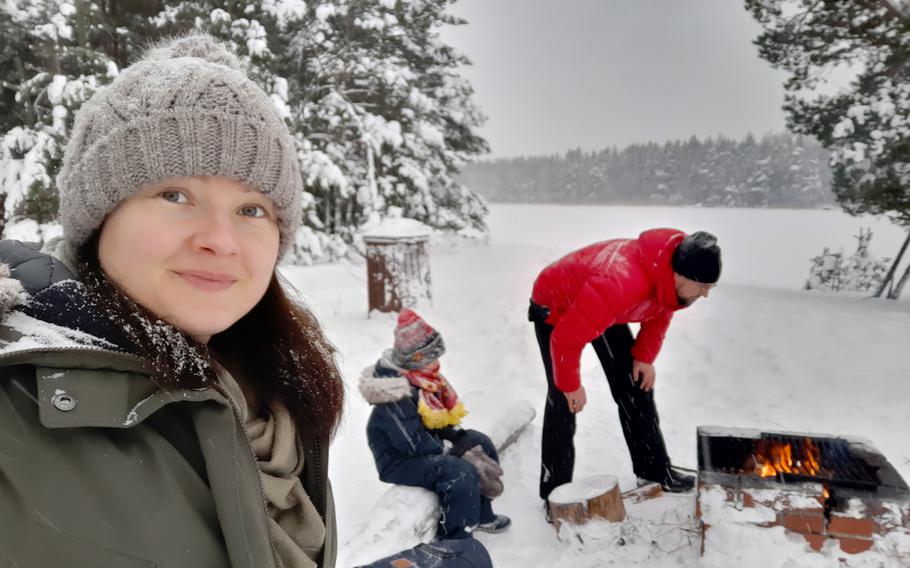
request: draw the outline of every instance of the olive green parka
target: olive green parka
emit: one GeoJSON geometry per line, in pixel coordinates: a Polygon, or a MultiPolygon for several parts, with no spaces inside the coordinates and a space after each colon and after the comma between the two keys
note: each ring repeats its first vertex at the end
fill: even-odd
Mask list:
{"type": "MultiPolygon", "coordinates": [[[[0,261],[10,268],[0,268],[0,449],[0,566],[20,568],[82,567],[261,568],[281,566],[269,534],[258,466],[235,406],[220,386],[195,390],[160,390],[146,362],[103,339],[59,323],[87,320],[79,303],[60,300],[73,296],[64,292],[77,283],[61,263],[19,242],[0,242],[0,261]],[[38,308],[22,309],[41,297],[47,297],[38,308]]],[[[334,567],[336,551],[336,528],[331,490],[327,475],[327,441],[301,431],[305,464],[300,480],[326,524],[326,539],[320,567],[334,567]]]]}

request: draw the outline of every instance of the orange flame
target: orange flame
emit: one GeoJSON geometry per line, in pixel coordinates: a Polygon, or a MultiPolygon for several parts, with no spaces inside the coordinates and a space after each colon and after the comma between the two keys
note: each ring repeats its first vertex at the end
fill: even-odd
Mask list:
{"type": "Polygon", "coordinates": [[[758,443],[754,457],[756,465],[756,472],[762,477],[770,477],[782,473],[788,473],[810,475],[816,475],[821,470],[819,450],[810,438],[806,438],[802,450],[795,455],[793,447],[790,443],[762,440],[758,443]]]}

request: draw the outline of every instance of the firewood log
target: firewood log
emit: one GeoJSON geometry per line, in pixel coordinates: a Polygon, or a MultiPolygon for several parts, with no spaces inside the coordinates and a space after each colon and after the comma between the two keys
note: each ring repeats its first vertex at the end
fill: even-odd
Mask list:
{"type": "Polygon", "coordinates": [[[622,493],[623,499],[635,504],[651,499],[662,496],[663,492],[661,485],[658,483],[650,483],[622,493]]]}
{"type": "MultiPolygon", "coordinates": [[[[393,486],[384,493],[364,516],[365,520],[344,547],[347,565],[365,564],[403,549],[434,541],[439,514],[438,500],[433,492],[417,487],[393,486]]],[[[470,391],[459,397],[465,400],[471,414],[463,423],[463,427],[476,429],[489,435],[501,457],[506,449],[518,439],[535,417],[534,405],[526,401],[515,401],[496,393],[486,393],[479,391],[470,391]]]]}

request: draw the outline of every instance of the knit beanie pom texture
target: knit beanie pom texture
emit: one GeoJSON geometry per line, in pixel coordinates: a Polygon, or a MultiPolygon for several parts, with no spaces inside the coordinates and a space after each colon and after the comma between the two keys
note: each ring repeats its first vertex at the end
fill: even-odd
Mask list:
{"type": "Polygon", "coordinates": [[[144,185],[173,177],[218,176],[241,182],[265,194],[276,206],[281,239],[280,254],[288,250],[301,219],[301,183],[295,143],[269,96],[244,74],[240,60],[225,44],[206,34],[194,34],[164,41],[147,51],[142,59],[123,70],[112,83],[96,92],[78,111],[57,182],[60,190],[60,218],[68,248],[74,252],[102,225],[105,216],[144,185]]]}
{"type": "Polygon", "coordinates": [[[228,49],[226,45],[216,40],[211,35],[198,33],[162,41],[148,49],[142,59],[146,61],[174,59],[181,57],[191,57],[222,65],[236,71],[243,71],[243,67],[238,57],[228,49]]]}

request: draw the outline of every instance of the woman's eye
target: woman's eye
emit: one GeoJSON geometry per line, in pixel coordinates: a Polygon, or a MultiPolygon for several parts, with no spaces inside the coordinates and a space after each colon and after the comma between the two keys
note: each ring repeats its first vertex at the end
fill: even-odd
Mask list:
{"type": "Polygon", "coordinates": [[[179,191],[173,190],[166,190],[159,193],[159,196],[168,201],[175,203],[187,203],[188,199],[186,195],[179,191]]]}
{"type": "Polygon", "coordinates": [[[242,216],[255,217],[264,217],[268,215],[264,207],[255,205],[248,205],[240,208],[240,213],[242,216]]]}

